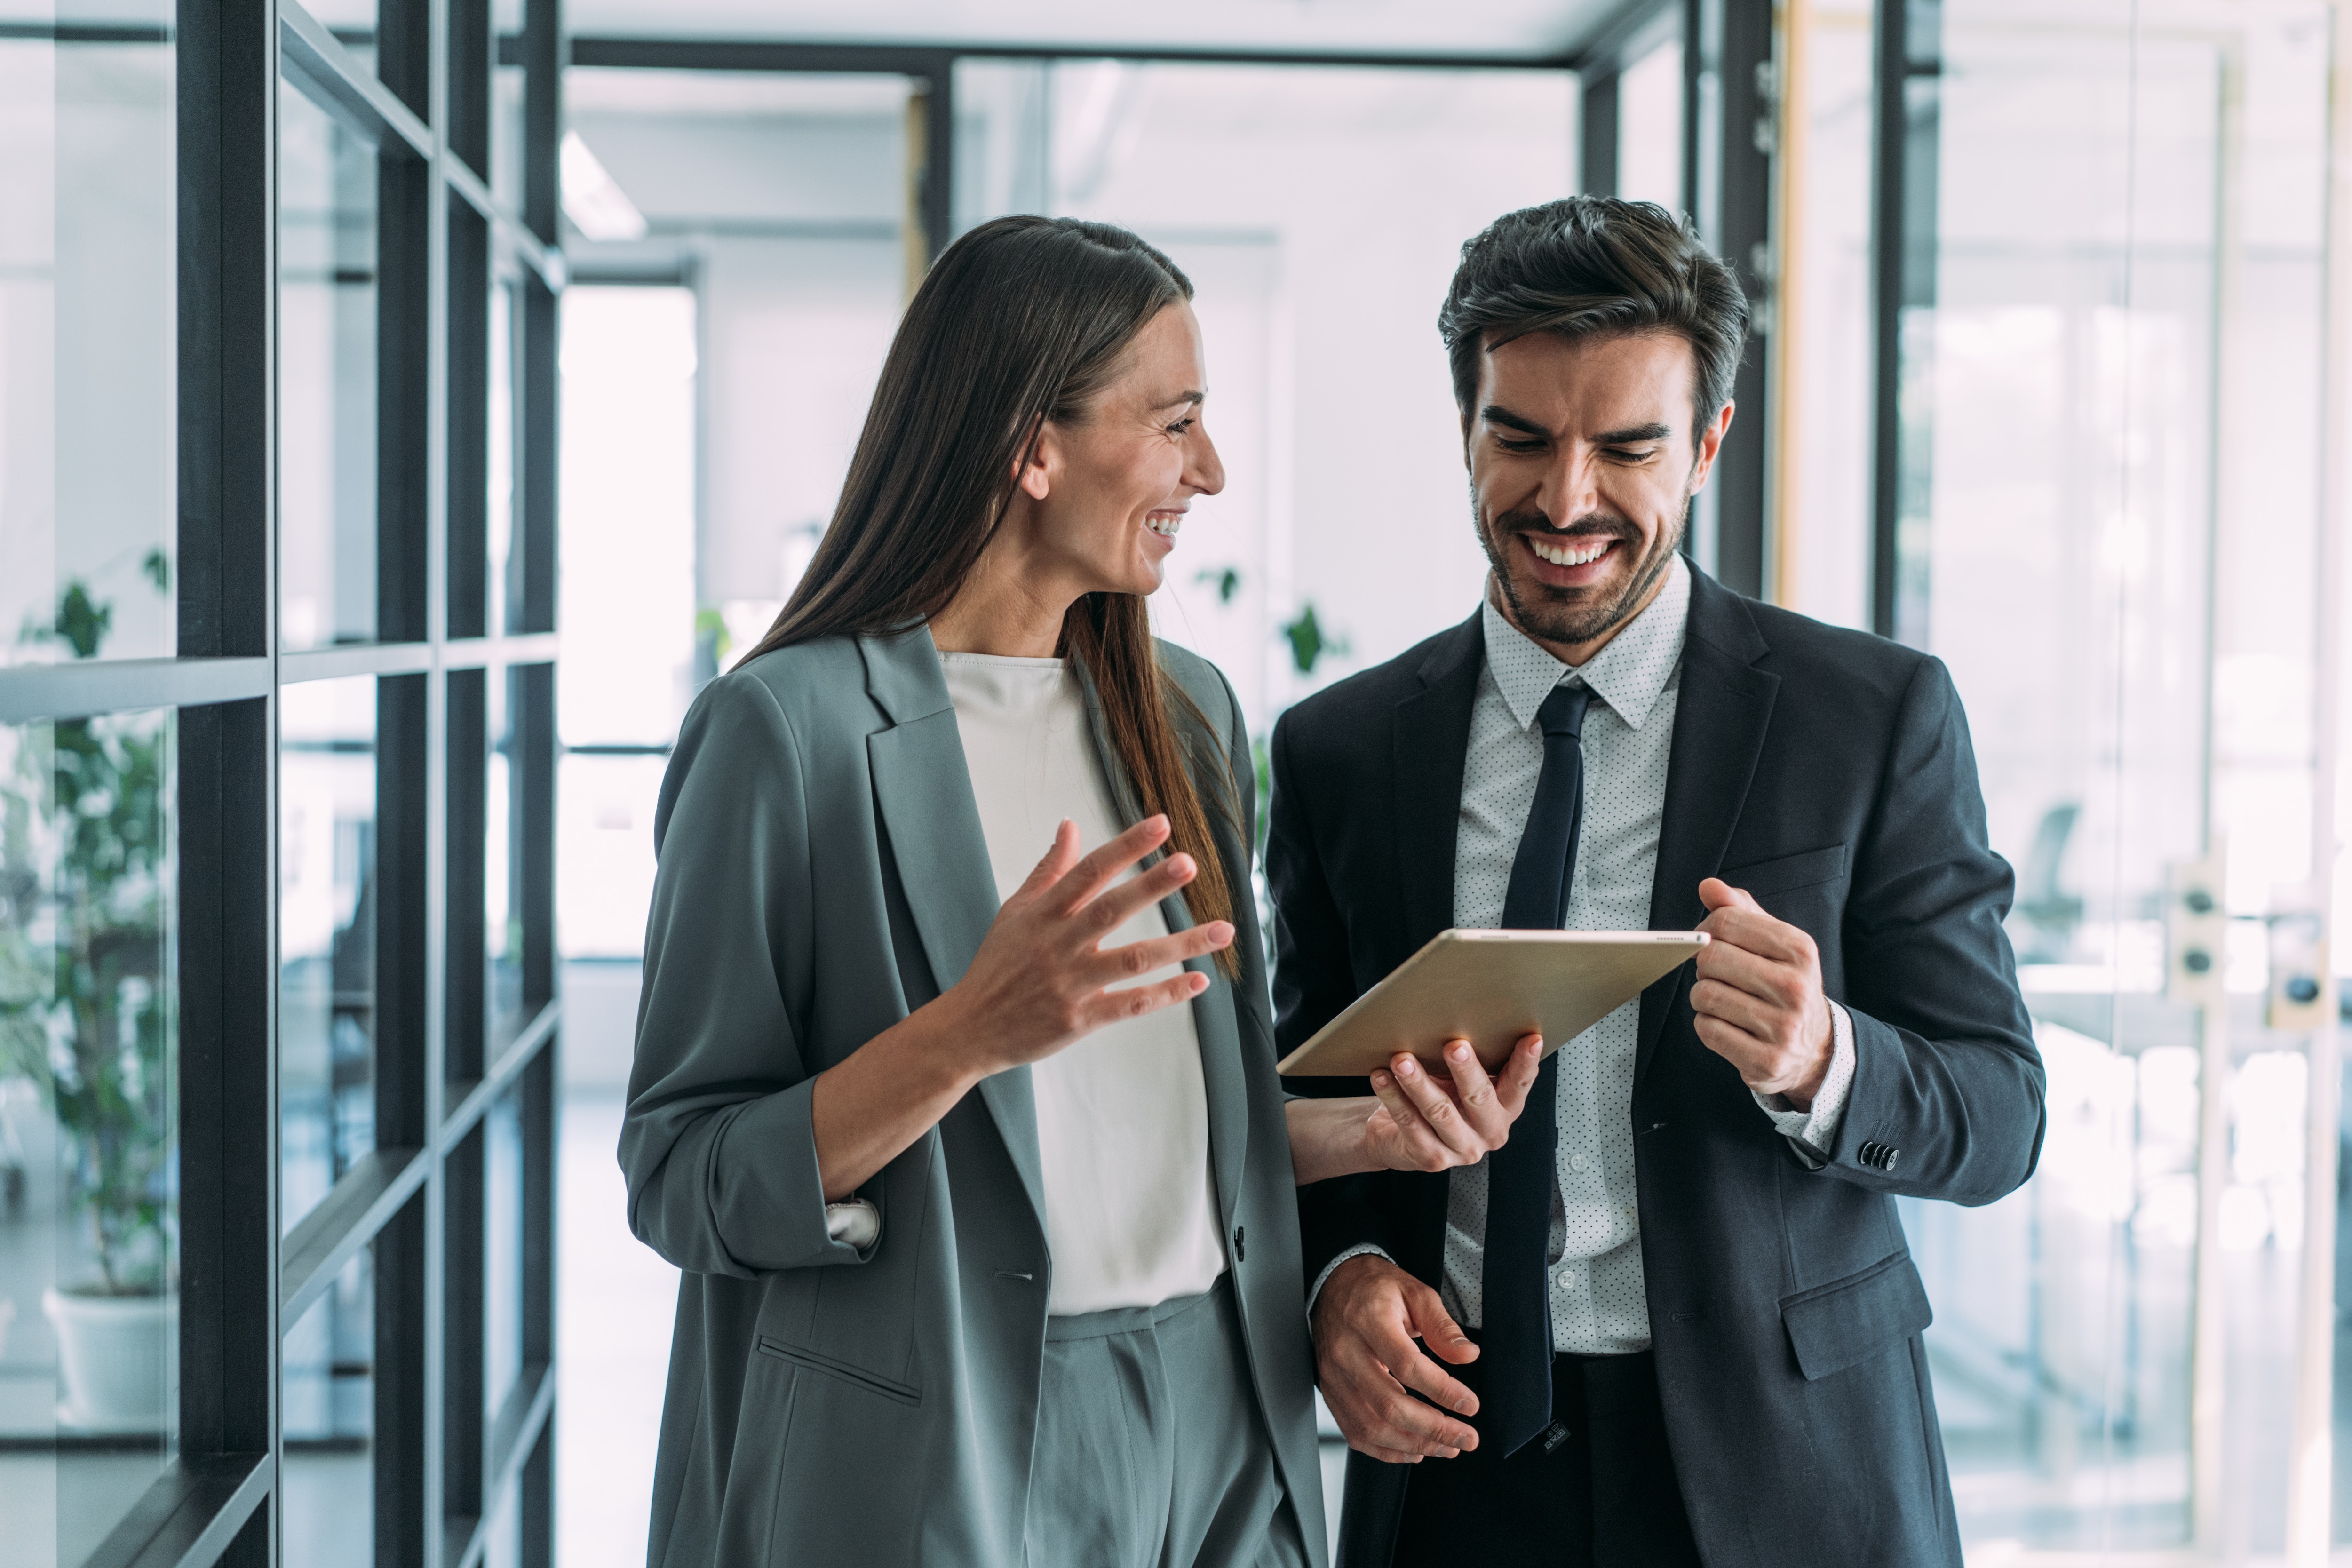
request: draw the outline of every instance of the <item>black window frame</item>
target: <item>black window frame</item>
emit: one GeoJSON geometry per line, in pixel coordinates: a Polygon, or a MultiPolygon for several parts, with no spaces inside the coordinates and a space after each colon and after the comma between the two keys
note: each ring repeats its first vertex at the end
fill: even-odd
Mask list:
{"type": "Polygon", "coordinates": [[[177,710],[181,1451],[89,1558],[84,1568],[270,1568],[281,1559],[281,1335],[362,1249],[373,1250],[377,1291],[373,1457],[377,1563],[471,1568],[487,1552],[488,1521],[514,1498],[527,1565],[552,1563],[555,1147],[561,1015],[553,939],[557,325],[564,268],[556,221],[562,42],[562,0],[524,0],[522,31],[502,42],[525,70],[521,211],[494,202],[487,176],[490,78],[501,53],[486,0],[383,0],[373,37],[330,32],[295,0],[186,0],[171,28],[125,31],[126,41],[173,44],[176,71],[177,657],[0,668],[0,724],[163,708],[177,710]],[[278,636],[276,137],[281,79],[388,155],[379,385],[379,638],[378,642],[286,653],[278,636]],[[387,984],[377,1046],[379,1145],[281,1240],[278,1079],[278,704],[285,685],[352,676],[379,677],[382,719],[379,960],[387,984]],[[449,727],[480,721],[484,682],[508,681],[525,1024],[486,1059],[480,1020],[452,1022],[447,998],[482,997],[482,780],[492,740],[449,727]],[[522,1120],[523,1370],[500,1409],[483,1409],[481,1118],[509,1091],[522,1120]],[[489,288],[518,292],[510,628],[485,625],[484,465],[489,288]]]}

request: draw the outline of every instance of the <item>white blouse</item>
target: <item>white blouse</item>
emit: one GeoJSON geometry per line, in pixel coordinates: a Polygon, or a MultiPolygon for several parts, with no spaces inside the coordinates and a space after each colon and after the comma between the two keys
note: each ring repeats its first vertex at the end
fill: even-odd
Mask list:
{"type": "MultiPolygon", "coordinates": [[[[1205,1083],[1191,1005],[1180,1005],[1108,1025],[1032,1067],[1052,1268],[1049,1313],[1066,1316],[1207,1292],[1226,1266],[1210,1171],[1205,1083]]],[[[1129,826],[1117,820],[1094,751],[1079,682],[1060,659],[942,653],[940,657],[1001,899],[1015,892],[1047,851],[1061,819],[1076,821],[1083,852],[1094,849],[1129,826]]],[[[1147,905],[1103,942],[1106,948],[1167,934],[1158,905],[1147,905]]],[[[1171,964],[1129,984],[1159,982],[1178,973],[1171,964]]]]}

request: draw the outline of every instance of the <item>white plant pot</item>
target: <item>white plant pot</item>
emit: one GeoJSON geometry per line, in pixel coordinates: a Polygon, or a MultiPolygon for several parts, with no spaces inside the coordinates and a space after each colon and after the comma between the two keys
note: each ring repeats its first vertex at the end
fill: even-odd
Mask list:
{"type": "Polygon", "coordinates": [[[57,1414],[61,1425],[81,1433],[133,1434],[161,1432],[166,1427],[175,1381],[172,1374],[177,1321],[176,1300],[170,1296],[113,1297],[69,1294],[46,1289],[42,1307],[57,1336],[62,1390],[57,1414]]]}

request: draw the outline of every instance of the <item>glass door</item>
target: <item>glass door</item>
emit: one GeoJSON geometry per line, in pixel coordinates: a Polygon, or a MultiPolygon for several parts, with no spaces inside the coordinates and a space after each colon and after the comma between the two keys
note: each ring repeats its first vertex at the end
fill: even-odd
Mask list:
{"type": "Polygon", "coordinates": [[[1879,10],[1905,26],[1903,80],[1879,83],[1881,111],[1899,121],[1898,251],[1882,272],[1896,335],[1895,482],[1881,490],[1881,627],[1944,658],[1969,705],[1994,843],[2019,874],[2010,931],[2049,1074],[2048,1131],[2036,1177],[1983,1210],[1906,1203],[1904,1220],[1937,1312],[1928,1342],[1963,1533],[1972,1548],[2280,1552],[2284,1537],[2305,1228],[2306,1054],[2321,990],[2311,959],[2316,611],[2328,7],[2287,0],[2158,5],[1917,0],[1879,10]]]}

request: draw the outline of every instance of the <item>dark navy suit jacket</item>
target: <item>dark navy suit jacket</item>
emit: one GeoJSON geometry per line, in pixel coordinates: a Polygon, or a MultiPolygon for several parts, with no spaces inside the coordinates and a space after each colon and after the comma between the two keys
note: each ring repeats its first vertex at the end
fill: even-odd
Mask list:
{"type": "MultiPolygon", "coordinates": [[[[1857,1068],[1829,1165],[1808,1171],[1725,1061],[1695,1033],[1688,964],[1643,993],[1632,1115],[1651,1331],[1666,1426],[1696,1540],[1710,1567],[1895,1568],[1962,1562],[1921,1333],[1932,1317],[1892,1201],[1897,1194],[1982,1205],[2013,1191],[2034,1169],[2043,1130],[2043,1076],[2002,927],[2014,879],[1990,847],[1961,703],[1941,663],[1915,650],[1744,599],[1696,572],[1649,924],[1687,930],[1704,919],[1698,882],[1719,874],[1817,941],[1826,989],[1853,1017],[1857,1068]]],[[[1287,1053],[1453,921],[1455,826],[1484,639],[1477,616],[1292,708],[1275,729],[1267,870],[1275,906],[1276,1042],[1287,1053]]],[[[1375,1243],[1431,1285],[1440,1281],[1446,1176],[1379,1172],[1301,1188],[1306,1279],[1348,1246],[1375,1243]]],[[[1411,1469],[1349,1454],[1339,1568],[1386,1568],[1411,1469]]],[[[1360,1083],[1297,1079],[1296,1093],[1363,1092],[1360,1083]]]]}

